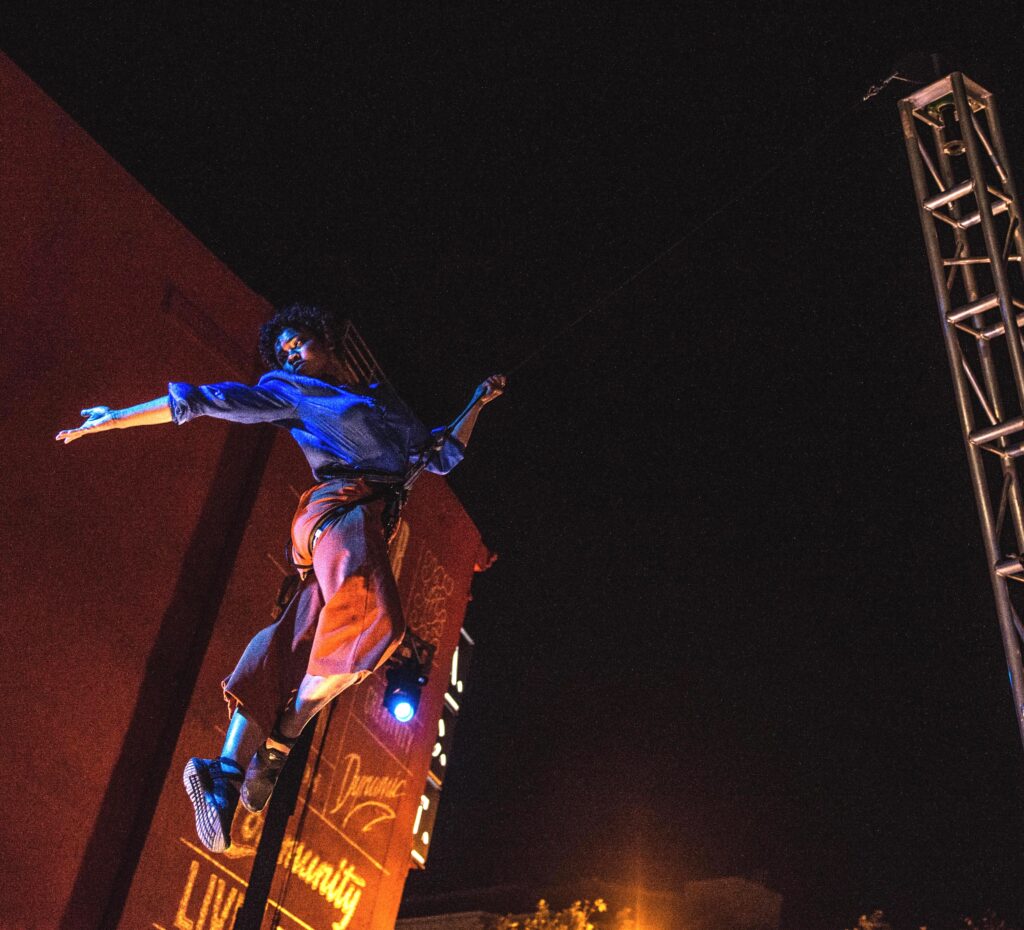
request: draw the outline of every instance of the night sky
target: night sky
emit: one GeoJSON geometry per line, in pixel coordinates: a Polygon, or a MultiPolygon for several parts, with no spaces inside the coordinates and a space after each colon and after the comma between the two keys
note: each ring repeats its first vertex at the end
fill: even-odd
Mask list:
{"type": "Polygon", "coordinates": [[[578,4],[337,5],[245,5],[232,11],[38,4],[2,26],[0,46],[60,105],[246,283],[271,301],[318,300],[351,315],[399,390],[431,424],[457,413],[481,378],[531,358],[513,377],[508,396],[487,408],[452,484],[500,560],[477,580],[466,627],[478,644],[427,872],[411,876],[406,894],[428,896],[515,881],[544,885],[594,876],[670,890],[693,878],[755,875],[784,895],[787,928],[846,927],[863,911],[882,907],[904,925],[991,908],[1018,919],[1024,911],[1024,763],[895,104],[912,85],[895,83],[866,104],[860,97],[912,52],[937,52],[997,95],[1018,179],[1024,162],[1024,32],[1015,4],[894,4],[837,12],[804,1],[757,7],[724,2],[687,9],[578,4]],[[638,279],[632,275],[678,240],[683,241],[638,279]]]}

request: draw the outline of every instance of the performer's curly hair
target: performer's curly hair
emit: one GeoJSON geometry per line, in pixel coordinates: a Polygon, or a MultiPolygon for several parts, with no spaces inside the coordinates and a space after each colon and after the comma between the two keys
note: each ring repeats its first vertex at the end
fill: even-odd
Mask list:
{"type": "Polygon", "coordinates": [[[261,326],[259,331],[258,348],[261,358],[268,369],[272,370],[281,368],[276,351],[276,342],[281,332],[286,328],[305,328],[324,343],[331,352],[337,356],[345,323],[333,314],[317,306],[298,304],[293,304],[278,309],[270,320],[261,326]]]}

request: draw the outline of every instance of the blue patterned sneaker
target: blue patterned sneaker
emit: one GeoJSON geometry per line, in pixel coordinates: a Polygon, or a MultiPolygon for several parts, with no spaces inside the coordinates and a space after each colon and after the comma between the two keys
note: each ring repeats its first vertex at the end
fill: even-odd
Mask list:
{"type": "Polygon", "coordinates": [[[242,770],[232,759],[220,758],[211,760],[207,759],[191,758],[184,768],[183,778],[184,786],[194,808],[197,833],[202,844],[212,852],[221,853],[231,845],[230,830],[239,797],[239,785],[242,779],[242,770]]]}

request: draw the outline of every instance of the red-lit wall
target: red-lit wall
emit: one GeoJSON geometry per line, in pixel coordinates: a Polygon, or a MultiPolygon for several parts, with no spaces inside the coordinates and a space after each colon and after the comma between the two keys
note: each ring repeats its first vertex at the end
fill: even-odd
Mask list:
{"type": "MultiPolygon", "coordinates": [[[[2,601],[4,648],[0,671],[3,808],[0,831],[0,908],[4,926],[27,928],[156,927],[215,930],[238,901],[249,866],[258,822],[238,819],[235,858],[209,857],[196,848],[179,772],[189,754],[215,754],[226,719],[218,685],[253,632],[265,625],[280,578],[280,552],[296,495],[310,480],[307,466],[287,436],[266,428],[232,426],[212,420],[92,436],[65,447],[52,439],[88,405],[124,406],[160,395],[171,378],[201,382],[255,377],[254,333],[269,308],[196,240],[5,57],[0,56],[0,287],[5,339],[0,365],[3,416],[2,601]]],[[[347,913],[326,904],[292,860],[308,849],[364,884],[346,927],[387,926],[397,909],[408,861],[412,826],[445,681],[436,675],[413,728],[398,734],[380,714],[376,680],[343,698],[313,748],[323,756],[291,859],[284,859],[272,895],[303,926],[334,926],[347,913]],[[353,758],[393,792],[388,798],[342,796],[353,774],[353,758]],[[379,801],[380,808],[348,809],[364,801],[379,801]]],[[[438,667],[444,669],[456,641],[481,540],[442,479],[424,479],[412,501],[399,585],[413,626],[438,643],[438,667]]]]}
{"type": "MultiPolygon", "coordinates": [[[[458,637],[475,563],[481,558],[479,536],[443,480],[428,476],[419,483],[403,518],[408,526],[393,553],[401,594],[412,630],[437,647],[433,672],[416,717],[409,725],[398,724],[382,707],[384,678],[377,676],[342,696],[320,721],[297,810],[288,827],[263,927],[297,930],[308,927],[365,930],[393,926],[411,859],[412,828],[424,784],[452,656],[458,637]]],[[[266,549],[267,538],[287,515],[276,492],[277,464],[272,460],[239,556],[239,566],[231,582],[185,726],[179,740],[137,876],[120,926],[125,929],[153,926],[183,930],[229,929],[241,904],[264,818],[241,811],[235,822],[232,847],[223,855],[213,857],[196,842],[191,822],[191,808],[180,786],[180,772],[190,754],[214,752],[227,724],[217,684],[254,628],[254,617],[265,618],[267,602],[254,594],[278,553],[266,549]]]]}

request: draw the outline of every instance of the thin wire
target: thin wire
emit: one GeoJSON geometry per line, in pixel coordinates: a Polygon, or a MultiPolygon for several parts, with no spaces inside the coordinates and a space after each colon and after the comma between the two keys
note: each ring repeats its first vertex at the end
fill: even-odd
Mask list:
{"type": "Polygon", "coordinates": [[[765,170],[732,197],[656,255],[618,285],[589,305],[574,319],[518,362],[505,371],[506,376],[510,376],[524,367],[552,344],[565,336],[588,317],[605,307],[615,296],[652,268],[660,263],[683,244],[721,215],[757,189],[784,166],[792,156],[809,147],[830,132],[850,115],[894,80],[920,84],[894,72],[879,85],[872,85],[866,94],[841,113],[834,119],[795,147],[784,153],[776,163],[765,170]]]}
{"type": "Polygon", "coordinates": [[[900,75],[897,70],[887,77],[879,84],[870,87],[861,100],[865,102],[872,98],[885,89],[888,84],[895,80],[918,85],[922,84],[923,82],[910,79],[900,75]]]}

